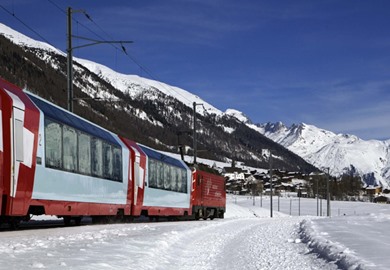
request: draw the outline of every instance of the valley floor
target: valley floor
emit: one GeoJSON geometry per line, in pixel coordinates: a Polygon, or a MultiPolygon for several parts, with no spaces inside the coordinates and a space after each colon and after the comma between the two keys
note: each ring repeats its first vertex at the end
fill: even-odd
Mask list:
{"type": "MultiPolygon", "coordinates": [[[[309,216],[292,216],[276,211],[271,219],[266,197],[263,202],[263,207],[259,206],[259,197],[254,207],[250,198],[229,196],[226,216],[224,220],[177,222],[167,222],[101,225],[17,231],[10,232],[4,231],[0,232],[0,269],[27,269],[31,268],[64,269],[375,269],[386,269],[386,250],[390,251],[386,242],[381,241],[380,228],[376,240],[371,242],[371,236],[367,236],[366,231],[373,231],[382,225],[384,230],[389,225],[389,217],[386,213],[386,208],[378,215],[349,215],[329,218],[309,216]],[[382,253],[376,251],[383,248],[382,253]]],[[[302,208],[309,209],[314,200],[302,200],[302,208]]],[[[285,198],[281,200],[287,205],[289,199],[285,198]]]]}

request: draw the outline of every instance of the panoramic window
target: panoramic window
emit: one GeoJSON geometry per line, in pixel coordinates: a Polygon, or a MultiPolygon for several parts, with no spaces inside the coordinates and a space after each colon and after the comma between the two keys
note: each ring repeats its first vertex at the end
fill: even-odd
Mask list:
{"type": "Polygon", "coordinates": [[[113,180],[120,181],[122,181],[122,150],[118,147],[113,147],[113,180]]]}
{"type": "Polygon", "coordinates": [[[62,126],[57,123],[47,119],[45,119],[45,158],[46,156],[45,162],[47,167],[58,168],[62,168],[62,126]]]}
{"type": "Polygon", "coordinates": [[[79,157],[79,171],[80,173],[90,175],[91,173],[91,138],[90,136],[83,133],[79,133],[78,139],[79,141],[78,153],[79,157]]]}
{"type": "Polygon", "coordinates": [[[156,161],[152,159],[149,159],[149,187],[157,188],[157,176],[156,161]]]}
{"type": "Polygon", "coordinates": [[[166,190],[170,190],[171,178],[170,170],[170,166],[168,164],[164,164],[164,189],[166,190]]]}
{"type": "Polygon", "coordinates": [[[185,193],[187,192],[187,181],[186,174],[187,176],[186,170],[160,161],[149,158],[148,167],[149,170],[148,175],[149,187],[178,192],[185,193]]]}
{"type": "Polygon", "coordinates": [[[93,138],[92,141],[91,146],[92,158],[91,162],[92,166],[92,175],[100,177],[103,177],[103,145],[102,140],[95,138],[93,138]]]}
{"type": "Polygon", "coordinates": [[[65,125],[63,127],[63,163],[64,169],[69,171],[76,172],[77,170],[78,157],[77,152],[77,135],[76,130],[72,128],[65,125]]]}
{"type": "Polygon", "coordinates": [[[107,143],[103,143],[103,163],[104,165],[103,170],[103,174],[104,178],[111,179],[113,175],[113,154],[111,145],[107,143]]]}
{"type": "Polygon", "coordinates": [[[60,124],[47,118],[45,120],[45,162],[47,167],[59,169],[81,174],[93,176],[121,182],[123,181],[122,170],[122,149],[103,140],[92,136],[66,125],[60,124]]]}

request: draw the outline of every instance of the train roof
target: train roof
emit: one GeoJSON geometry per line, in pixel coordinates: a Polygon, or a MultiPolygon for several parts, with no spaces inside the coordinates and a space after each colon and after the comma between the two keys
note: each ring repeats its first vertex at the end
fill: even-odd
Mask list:
{"type": "Polygon", "coordinates": [[[139,144],[138,145],[142,150],[148,157],[174,166],[186,169],[188,169],[188,168],[185,164],[185,163],[180,160],[174,158],[164,154],[158,151],[152,149],[143,145],[139,144]]]}
{"type": "Polygon", "coordinates": [[[65,124],[89,134],[104,140],[116,145],[121,146],[118,142],[114,137],[112,133],[90,122],[89,121],[69,112],[34,95],[30,93],[26,93],[36,106],[48,117],[61,123],[65,124]]]}

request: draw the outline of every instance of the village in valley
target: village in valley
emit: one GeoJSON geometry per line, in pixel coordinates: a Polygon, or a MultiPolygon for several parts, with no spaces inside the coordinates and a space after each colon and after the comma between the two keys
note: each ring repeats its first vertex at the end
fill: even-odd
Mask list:
{"type": "Polygon", "coordinates": [[[378,185],[364,185],[359,176],[343,175],[339,177],[332,177],[323,172],[306,174],[299,172],[290,172],[277,169],[272,170],[272,181],[270,181],[270,170],[249,168],[244,166],[237,166],[232,161],[232,166],[221,168],[221,174],[226,178],[226,189],[227,193],[238,195],[262,196],[271,194],[275,196],[288,197],[318,198],[327,199],[328,183],[329,180],[329,192],[331,200],[363,201],[367,202],[390,203],[390,190],[378,185]]]}

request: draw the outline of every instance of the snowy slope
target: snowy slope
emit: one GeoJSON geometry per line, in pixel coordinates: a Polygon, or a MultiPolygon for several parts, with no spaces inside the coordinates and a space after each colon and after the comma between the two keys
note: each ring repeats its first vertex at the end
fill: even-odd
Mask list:
{"type": "Polygon", "coordinates": [[[227,109],[225,112],[226,115],[230,115],[230,116],[234,117],[241,122],[245,123],[246,124],[251,124],[251,122],[249,118],[242,112],[235,109],[227,109]]]}
{"type": "Polygon", "coordinates": [[[159,91],[166,95],[174,97],[189,107],[193,108],[193,103],[202,104],[204,106],[196,106],[197,112],[204,115],[204,108],[209,113],[218,115],[222,115],[222,111],[219,110],[199,97],[183,89],[160,82],[135,75],[121,74],[107,67],[85,59],[76,59],[77,62],[81,64],[116,88],[126,93],[129,93],[133,97],[143,94],[146,90],[151,89],[159,91]]]}
{"type": "Polygon", "coordinates": [[[6,37],[14,43],[21,46],[25,46],[29,47],[42,49],[47,51],[52,52],[63,55],[65,55],[65,53],[50,45],[46,43],[34,40],[27,36],[20,33],[5,25],[1,23],[0,24],[0,34],[6,37]]]}
{"type": "Polygon", "coordinates": [[[319,168],[329,168],[331,175],[338,176],[344,173],[350,173],[355,170],[358,174],[362,176],[367,184],[372,185],[381,183],[384,187],[388,187],[390,180],[390,168],[389,141],[369,140],[363,140],[353,135],[338,134],[315,127],[315,126],[302,123],[299,125],[293,125],[289,128],[281,123],[269,123],[258,126],[258,131],[273,140],[279,143],[300,156],[310,163],[319,168]]]}
{"type": "MultiPolygon", "coordinates": [[[[166,84],[158,81],[152,80],[135,75],[121,74],[103,65],[87,60],[73,57],[74,61],[84,66],[92,72],[96,74],[119,90],[129,94],[133,97],[143,94],[146,90],[151,89],[159,91],[166,95],[171,96],[177,99],[187,106],[192,108],[194,102],[198,104],[203,104],[203,106],[197,106],[196,108],[198,113],[204,114],[205,110],[209,113],[218,115],[222,115],[224,113],[199,97],[183,89],[166,84]]],[[[0,34],[6,37],[16,44],[22,46],[41,49],[44,51],[51,52],[65,56],[65,53],[44,42],[37,41],[26,36],[12,29],[5,25],[0,23],[0,34]]],[[[50,56],[47,55],[41,58],[46,61],[50,56]]]]}

